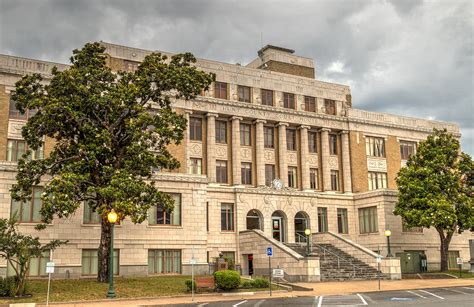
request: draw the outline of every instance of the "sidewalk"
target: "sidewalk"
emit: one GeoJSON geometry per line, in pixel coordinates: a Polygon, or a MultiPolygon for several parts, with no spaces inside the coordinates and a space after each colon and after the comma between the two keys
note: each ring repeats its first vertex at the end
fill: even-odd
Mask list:
{"type": "MultiPolygon", "coordinates": [[[[286,297],[309,296],[330,295],[371,292],[378,291],[378,280],[373,281],[358,281],[336,282],[312,283],[295,283],[298,285],[314,289],[311,291],[275,292],[271,297],[286,297]]],[[[185,304],[193,303],[191,299],[191,294],[187,296],[169,297],[143,299],[105,300],[89,302],[80,302],[63,304],[59,303],[52,303],[49,305],[58,306],[66,306],[70,307],[77,306],[133,306],[156,305],[185,304]]],[[[474,279],[445,279],[413,280],[396,280],[395,281],[385,280],[381,280],[381,291],[400,290],[406,290],[424,288],[449,287],[460,286],[474,286],[474,279]]],[[[227,301],[243,299],[269,299],[269,293],[265,291],[263,292],[257,292],[253,295],[235,294],[237,295],[226,296],[213,294],[207,295],[195,295],[194,303],[227,301]]],[[[36,306],[45,306],[39,304],[36,306]]]]}

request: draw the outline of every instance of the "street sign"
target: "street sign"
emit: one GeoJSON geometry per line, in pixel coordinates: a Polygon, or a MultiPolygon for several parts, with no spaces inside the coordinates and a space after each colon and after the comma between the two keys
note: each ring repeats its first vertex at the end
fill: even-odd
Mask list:
{"type": "Polygon", "coordinates": [[[53,262],[47,262],[46,265],[46,273],[54,273],[54,271],[55,263],[53,262]]]}
{"type": "Polygon", "coordinates": [[[456,260],[458,265],[462,265],[463,263],[463,259],[461,257],[457,257],[456,260]]]}
{"type": "Polygon", "coordinates": [[[284,270],[282,269],[273,269],[273,274],[272,272],[273,277],[278,278],[283,278],[284,276],[284,270]]]}
{"type": "Polygon", "coordinates": [[[193,265],[195,265],[197,262],[195,258],[191,258],[193,259],[190,259],[189,263],[193,265]]]}
{"type": "Polygon", "coordinates": [[[267,247],[266,252],[266,253],[268,257],[272,257],[273,255],[273,251],[272,247],[267,247]]]}
{"type": "Polygon", "coordinates": [[[381,263],[382,261],[381,262],[382,258],[379,254],[376,258],[376,263],[381,263]]]}

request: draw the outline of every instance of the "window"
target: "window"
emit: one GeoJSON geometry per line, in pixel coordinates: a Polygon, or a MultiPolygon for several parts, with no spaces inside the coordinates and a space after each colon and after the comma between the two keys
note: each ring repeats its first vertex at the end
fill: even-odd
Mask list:
{"type": "Polygon", "coordinates": [[[377,172],[368,172],[368,187],[369,191],[371,190],[382,189],[386,189],[387,187],[387,173],[377,172]]]}
{"type": "Polygon", "coordinates": [[[345,234],[349,233],[348,232],[348,211],[347,209],[339,208],[337,210],[337,217],[338,229],[338,233],[345,234]]]}
{"type": "Polygon", "coordinates": [[[125,71],[130,72],[135,72],[137,70],[140,63],[136,61],[124,60],[124,67],[125,71]]]}
{"type": "Polygon", "coordinates": [[[287,147],[288,150],[296,150],[296,130],[292,129],[286,129],[287,147]]]}
{"type": "Polygon", "coordinates": [[[401,141],[400,143],[400,147],[401,159],[404,160],[408,160],[410,156],[412,156],[416,151],[416,144],[415,142],[401,141]]]}
{"type": "MultiPolygon", "coordinates": [[[[30,259],[29,264],[29,269],[26,275],[32,277],[47,276],[46,269],[46,263],[49,262],[50,258],[50,251],[48,250],[42,253],[41,257],[35,257],[30,259]]],[[[8,260],[7,265],[7,276],[15,276],[16,274],[14,269],[10,262],[8,260]]],[[[18,269],[18,266],[15,262],[15,268],[18,269]]]]}
{"type": "Polygon", "coordinates": [[[310,171],[310,188],[313,190],[317,190],[318,188],[318,170],[313,168],[311,168],[310,171]]]}
{"type": "Polygon", "coordinates": [[[266,164],[265,167],[265,185],[267,186],[271,186],[273,181],[275,178],[275,165],[270,164],[266,164]]]}
{"type": "Polygon", "coordinates": [[[41,216],[40,211],[42,204],[41,196],[43,192],[43,187],[34,187],[32,191],[32,197],[30,200],[18,201],[12,200],[11,216],[15,215],[20,223],[36,223],[41,222],[41,216]]]}
{"type": "Polygon", "coordinates": [[[238,85],[238,101],[243,102],[251,102],[251,94],[250,96],[251,91],[250,87],[238,85]]]}
{"type": "Polygon", "coordinates": [[[384,140],[383,138],[375,137],[366,137],[366,152],[367,156],[378,157],[385,157],[385,151],[384,140]]]}
{"type": "Polygon", "coordinates": [[[216,182],[219,183],[228,183],[227,172],[227,161],[220,160],[216,160],[216,182]]]}
{"type": "Polygon", "coordinates": [[[329,134],[329,138],[330,154],[333,155],[337,155],[338,152],[337,147],[337,135],[335,134],[329,134]]]}
{"type": "Polygon", "coordinates": [[[251,146],[251,125],[249,124],[240,124],[240,141],[241,145],[246,146],[251,146]]]}
{"type": "Polygon", "coordinates": [[[189,128],[190,130],[190,139],[196,141],[202,141],[202,120],[201,118],[191,117],[190,120],[189,128]]]}
{"type": "Polygon", "coordinates": [[[86,224],[99,224],[100,222],[100,217],[98,213],[94,210],[91,207],[89,202],[84,202],[83,219],[83,223],[86,224]]]}
{"type": "MultiPolygon", "coordinates": [[[[12,119],[16,119],[25,120],[33,116],[36,112],[36,110],[25,110],[25,113],[20,113],[20,112],[16,107],[16,101],[14,100],[10,97],[9,108],[9,118],[12,119]]],[[[13,95],[13,92],[10,94],[13,95]]]]}
{"type": "Polygon", "coordinates": [[[331,190],[336,191],[340,190],[339,189],[339,171],[335,170],[331,170],[331,190]]]}
{"type": "Polygon", "coordinates": [[[216,122],[215,133],[216,143],[226,144],[227,142],[227,123],[224,121],[219,121],[221,120],[217,121],[216,122]]]}
{"type": "Polygon", "coordinates": [[[297,188],[297,168],[295,167],[288,167],[288,187],[293,188],[297,188]]]}
{"type": "Polygon", "coordinates": [[[327,210],[327,208],[323,207],[322,207],[318,207],[317,211],[318,213],[318,232],[327,232],[328,230],[327,210]]]}
{"type": "Polygon", "coordinates": [[[424,232],[423,231],[423,227],[411,227],[407,226],[402,220],[402,232],[420,233],[424,232]]]}
{"type": "MultiPolygon", "coordinates": [[[[98,249],[82,249],[82,275],[97,275],[98,271],[98,249]]],[[[119,250],[114,248],[113,253],[113,271],[114,275],[119,275],[119,250]]]]}
{"type": "MultiPolygon", "coordinates": [[[[9,139],[7,145],[7,161],[11,161],[15,162],[22,158],[23,154],[25,154],[28,149],[28,147],[25,140],[17,140],[9,139]]],[[[29,160],[34,159],[32,160],[39,159],[44,159],[44,147],[42,146],[36,150],[31,152],[29,156],[26,158],[29,160]]]]}
{"type": "Polygon", "coordinates": [[[316,112],[316,101],[315,97],[306,96],[304,97],[305,105],[305,111],[314,112],[316,112]]]}
{"type": "Polygon", "coordinates": [[[271,90],[262,89],[261,92],[261,96],[262,104],[264,105],[273,106],[273,91],[271,90]]]}
{"type": "Polygon", "coordinates": [[[290,93],[283,93],[284,107],[284,108],[291,109],[295,109],[295,95],[290,93]]]}
{"type": "Polygon", "coordinates": [[[317,133],[315,132],[310,132],[312,131],[308,132],[308,147],[309,153],[316,153],[317,151],[317,133]]]}
{"type": "Polygon", "coordinates": [[[148,273],[151,274],[177,273],[180,274],[181,272],[181,250],[170,250],[148,249],[148,273]]]}
{"type": "Polygon", "coordinates": [[[264,147],[267,148],[274,148],[274,127],[269,127],[265,126],[264,129],[264,147]]]}
{"type": "Polygon", "coordinates": [[[335,102],[336,101],[332,100],[325,99],[325,108],[326,114],[331,115],[336,115],[336,107],[335,102]]]}
{"type": "Polygon", "coordinates": [[[216,80],[214,89],[215,89],[214,94],[215,98],[224,99],[228,99],[227,90],[227,83],[221,82],[217,82],[216,80]]]}
{"type": "Polygon", "coordinates": [[[459,251],[448,251],[448,269],[458,269],[459,265],[457,263],[457,258],[461,257],[459,251]]]}
{"type": "Polygon", "coordinates": [[[149,225],[172,225],[177,226],[181,225],[181,194],[170,194],[174,201],[174,208],[172,211],[164,209],[162,206],[155,205],[151,206],[149,210],[148,219],[149,225]]]}
{"type": "Polygon", "coordinates": [[[251,185],[252,183],[252,167],[251,163],[246,162],[242,162],[244,163],[241,163],[241,183],[244,185],[251,185]]]}
{"type": "Polygon", "coordinates": [[[198,158],[190,158],[190,162],[188,172],[190,174],[194,174],[201,175],[202,173],[202,159],[198,158]]]}
{"type": "Polygon", "coordinates": [[[377,208],[375,205],[374,207],[370,207],[362,208],[358,209],[359,219],[359,230],[361,234],[366,233],[373,233],[378,232],[377,212],[377,208]]]}
{"type": "Polygon", "coordinates": [[[226,203],[222,203],[221,206],[221,230],[226,231],[233,231],[234,229],[234,213],[233,209],[234,205],[232,204],[226,203]]]}

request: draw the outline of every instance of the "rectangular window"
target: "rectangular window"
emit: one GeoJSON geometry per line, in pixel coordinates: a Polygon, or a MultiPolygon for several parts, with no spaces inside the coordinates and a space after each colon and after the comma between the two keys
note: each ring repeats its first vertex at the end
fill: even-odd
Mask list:
{"type": "Polygon", "coordinates": [[[335,170],[331,170],[331,190],[335,191],[339,191],[339,171],[335,170]]]}
{"type": "Polygon", "coordinates": [[[264,147],[267,148],[274,148],[274,127],[270,127],[266,126],[264,128],[264,147]]]}
{"type": "Polygon", "coordinates": [[[312,190],[316,190],[319,189],[318,184],[318,170],[314,168],[310,168],[310,187],[312,190]]]}
{"type": "Polygon", "coordinates": [[[140,62],[127,60],[124,60],[124,70],[128,72],[136,72],[134,71],[138,70],[138,65],[139,67],[140,62]]]}
{"type": "Polygon", "coordinates": [[[242,162],[241,165],[241,183],[244,185],[251,185],[252,183],[252,167],[251,163],[246,162],[242,162]]]}
{"type": "MultiPolygon", "coordinates": [[[[98,249],[82,249],[82,275],[97,275],[98,271],[98,249]]],[[[119,250],[114,248],[113,253],[113,271],[114,275],[119,275],[119,250]]]]}
{"type": "MultiPolygon", "coordinates": [[[[29,269],[27,273],[27,276],[34,277],[47,276],[46,269],[46,263],[50,261],[50,251],[48,250],[42,253],[41,257],[35,257],[30,259],[29,264],[29,269]]],[[[7,276],[14,276],[16,275],[15,271],[10,262],[7,262],[7,276]]],[[[15,267],[18,271],[18,265],[15,264],[15,267]]]]}
{"type": "Polygon", "coordinates": [[[265,185],[267,186],[271,186],[273,181],[275,178],[275,165],[270,164],[266,164],[265,167],[265,185]]]}
{"type": "Polygon", "coordinates": [[[192,117],[191,116],[189,125],[190,133],[190,140],[201,141],[202,141],[202,119],[200,118],[192,117]]]}
{"type": "Polygon", "coordinates": [[[372,206],[374,207],[370,207],[362,208],[358,209],[359,219],[359,230],[361,234],[366,233],[373,233],[378,232],[377,210],[377,206],[372,206]]]}
{"type": "Polygon", "coordinates": [[[284,108],[291,109],[295,110],[295,95],[291,93],[283,93],[284,107],[284,108]]]}
{"type": "Polygon", "coordinates": [[[458,269],[459,267],[459,265],[457,263],[457,258],[461,257],[459,251],[448,251],[448,269],[458,269]]]}
{"type": "Polygon", "coordinates": [[[240,141],[241,145],[246,146],[251,146],[251,125],[249,124],[240,124],[240,141]]]}
{"type": "Polygon", "coordinates": [[[387,173],[379,172],[368,172],[368,187],[369,191],[371,190],[382,189],[386,189],[387,187],[387,173]]]}
{"type": "Polygon", "coordinates": [[[410,156],[412,156],[416,151],[416,142],[400,141],[400,149],[401,159],[404,160],[408,160],[410,156]]]}
{"type": "Polygon", "coordinates": [[[384,138],[367,136],[366,139],[366,154],[367,156],[378,157],[385,157],[385,151],[384,138]]]}
{"type": "Polygon", "coordinates": [[[337,135],[335,134],[329,134],[329,140],[330,154],[332,155],[336,155],[338,154],[337,141],[337,135]]]}
{"type": "Polygon", "coordinates": [[[83,223],[86,224],[99,224],[100,222],[100,217],[98,213],[90,207],[90,203],[88,202],[84,202],[83,219],[83,223]]]}
{"type": "Polygon", "coordinates": [[[224,99],[228,99],[227,90],[227,83],[221,82],[217,82],[216,80],[214,88],[214,96],[215,98],[224,99]]]}
{"type": "Polygon", "coordinates": [[[348,211],[347,209],[339,208],[337,210],[337,217],[338,229],[338,233],[345,234],[349,233],[348,232],[348,211]]]}
{"type": "Polygon", "coordinates": [[[297,188],[297,168],[295,167],[288,167],[288,187],[293,188],[297,188]]]}
{"type": "MultiPolygon", "coordinates": [[[[14,100],[10,97],[9,106],[9,118],[12,119],[17,119],[26,120],[28,117],[28,111],[22,114],[16,107],[16,101],[14,100]]],[[[13,95],[13,92],[10,94],[13,95]]]]}
{"type": "Polygon", "coordinates": [[[201,175],[202,173],[202,159],[198,158],[190,158],[190,162],[188,172],[190,174],[194,174],[201,175]]]}
{"type": "Polygon", "coordinates": [[[402,220],[402,232],[420,233],[424,232],[423,231],[423,227],[411,227],[407,226],[402,220]]]}
{"type": "Polygon", "coordinates": [[[316,153],[317,151],[317,133],[315,132],[310,132],[312,131],[308,132],[308,147],[309,153],[316,153]]]}
{"type": "Polygon", "coordinates": [[[168,250],[152,249],[148,249],[148,274],[161,274],[172,273],[181,274],[182,259],[181,258],[181,250],[168,250]]]}
{"type": "Polygon", "coordinates": [[[286,129],[287,147],[288,150],[297,150],[296,145],[296,130],[292,129],[286,129]]]}
{"type": "MultiPolygon", "coordinates": [[[[28,149],[28,147],[25,140],[18,140],[8,139],[7,144],[7,161],[10,161],[15,162],[19,160],[25,154],[28,149]]],[[[32,160],[39,159],[44,159],[44,147],[42,146],[36,150],[31,152],[29,156],[26,158],[29,160],[34,159],[32,160]]]]}
{"type": "Polygon", "coordinates": [[[251,91],[250,87],[238,85],[238,101],[243,102],[251,102],[251,91]]]}
{"type": "Polygon", "coordinates": [[[318,207],[317,211],[318,213],[318,232],[327,232],[328,230],[328,223],[327,212],[327,208],[323,207],[318,207]]]}
{"type": "Polygon", "coordinates": [[[261,91],[261,95],[262,105],[274,106],[273,105],[273,91],[271,90],[262,89],[261,91]]]}
{"type": "Polygon", "coordinates": [[[330,100],[326,99],[324,100],[325,104],[325,108],[326,114],[331,115],[336,115],[336,107],[335,102],[334,100],[330,100]]]}
{"type": "Polygon", "coordinates": [[[228,183],[227,172],[227,161],[220,160],[216,160],[216,182],[219,183],[228,183]]]}
{"type": "Polygon", "coordinates": [[[234,229],[234,205],[229,203],[222,203],[221,206],[221,230],[226,231],[233,231],[234,229]]]}
{"type": "Polygon", "coordinates": [[[168,194],[173,198],[174,202],[174,209],[171,211],[165,209],[161,206],[154,205],[150,207],[148,215],[148,219],[149,225],[170,225],[177,226],[181,225],[181,194],[168,194]]]}
{"type": "Polygon", "coordinates": [[[217,126],[215,128],[216,132],[215,136],[216,140],[216,143],[226,144],[227,142],[227,122],[218,120],[215,125],[217,126]]]}
{"type": "Polygon", "coordinates": [[[305,111],[314,112],[316,112],[316,101],[315,97],[305,96],[304,95],[305,107],[305,111]]]}
{"type": "Polygon", "coordinates": [[[42,204],[41,196],[43,192],[43,187],[34,187],[32,191],[32,196],[30,200],[18,201],[12,199],[11,208],[11,216],[15,215],[20,223],[37,223],[41,222],[41,216],[40,211],[42,204]]]}

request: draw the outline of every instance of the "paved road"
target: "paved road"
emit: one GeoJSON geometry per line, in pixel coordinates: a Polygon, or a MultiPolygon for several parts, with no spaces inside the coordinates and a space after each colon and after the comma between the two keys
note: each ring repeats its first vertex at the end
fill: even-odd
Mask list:
{"type": "Polygon", "coordinates": [[[437,288],[395,291],[360,293],[349,295],[330,295],[326,296],[264,299],[252,299],[231,301],[191,304],[169,305],[179,307],[241,307],[251,307],[304,306],[320,307],[327,306],[363,306],[367,305],[372,306],[378,305],[387,306],[447,306],[451,307],[474,306],[474,287],[450,287],[448,288],[437,288]]]}

